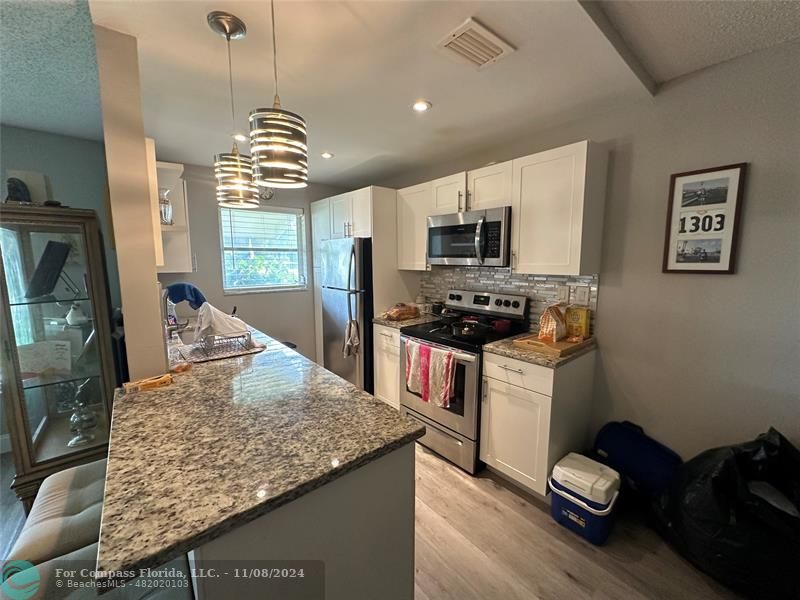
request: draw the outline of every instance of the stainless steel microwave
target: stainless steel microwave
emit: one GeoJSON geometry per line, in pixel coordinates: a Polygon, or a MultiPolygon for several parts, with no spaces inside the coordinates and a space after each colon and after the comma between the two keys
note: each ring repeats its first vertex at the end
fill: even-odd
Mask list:
{"type": "Polygon", "coordinates": [[[510,228],[511,206],[477,211],[471,211],[445,215],[427,217],[427,260],[430,265],[459,265],[505,267],[509,266],[510,242],[510,228]]]}

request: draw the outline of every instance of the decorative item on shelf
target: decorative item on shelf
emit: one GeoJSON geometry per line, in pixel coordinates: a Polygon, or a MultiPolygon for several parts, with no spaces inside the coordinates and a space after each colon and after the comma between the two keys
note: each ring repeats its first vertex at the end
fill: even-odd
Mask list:
{"type": "Polygon", "coordinates": [[[78,387],[75,397],[73,407],[73,413],[70,418],[70,431],[74,436],[67,442],[67,446],[71,448],[78,447],[89,443],[95,439],[95,434],[90,431],[97,427],[97,419],[95,413],[89,406],[92,394],[92,388],[95,383],[92,378],[88,378],[78,387]]]}
{"type": "Polygon", "coordinates": [[[82,309],[80,303],[76,302],[71,305],[71,306],[69,311],[65,317],[67,324],[71,326],[79,326],[88,323],[89,319],[82,309]]]}
{"type": "Polygon", "coordinates": [[[713,168],[675,174],[671,176],[662,272],[685,273],[734,274],[738,232],[746,173],[748,163],[740,163],[713,168]]]}
{"type": "Polygon", "coordinates": [[[257,108],[251,111],[249,116],[250,134],[250,148],[253,159],[253,174],[255,183],[260,186],[275,188],[302,188],[307,186],[308,178],[308,153],[306,121],[299,115],[281,108],[278,85],[276,37],[274,0],[270,1],[270,10],[272,29],[273,68],[275,92],[272,108],[257,108]]]}
{"type": "Polygon", "coordinates": [[[168,197],[170,190],[169,188],[159,188],[158,191],[159,198],[160,220],[161,224],[170,226],[174,225],[173,212],[173,208],[171,202],[168,197]]]}
{"type": "Polygon", "coordinates": [[[235,208],[257,208],[259,204],[258,188],[254,185],[251,157],[240,153],[236,141],[235,110],[230,41],[244,38],[246,34],[246,26],[237,16],[221,11],[213,11],[207,15],[207,22],[212,30],[226,39],[227,51],[231,116],[231,134],[234,140],[231,152],[215,155],[214,162],[215,175],[217,179],[216,195],[219,206],[235,208]]]}
{"type": "Polygon", "coordinates": [[[11,177],[7,179],[7,195],[4,202],[9,203],[31,204],[32,202],[30,193],[26,184],[20,179],[11,177]]]}

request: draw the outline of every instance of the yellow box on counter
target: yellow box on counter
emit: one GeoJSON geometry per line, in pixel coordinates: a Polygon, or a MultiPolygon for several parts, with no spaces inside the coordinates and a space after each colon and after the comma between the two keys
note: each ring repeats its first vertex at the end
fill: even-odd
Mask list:
{"type": "Polygon", "coordinates": [[[590,336],[590,310],[588,307],[576,306],[569,306],[566,310],[565,318],[567,337],[580,337],[585,339],[590,336]]]}

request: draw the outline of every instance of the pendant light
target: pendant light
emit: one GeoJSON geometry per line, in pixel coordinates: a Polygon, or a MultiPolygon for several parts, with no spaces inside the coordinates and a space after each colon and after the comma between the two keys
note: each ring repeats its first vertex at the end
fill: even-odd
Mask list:
{"type": "Polygon", "coordinates": [[[214,158],[214,170],[217,181],[216,196],[218,205],[231,208],[256,208],[260,205],[258,187],[253,183],[253,170],[250,156],[240,153],[235,138],[235,110],[232,73],[231,50],[230,41],[244,38],[246,34],[246,27],[243,21],[231,14],[220,11],[215,11],[208,14],[207,19],[210,29],[226,38],[229,79],[229,90],[231,110],[231,134],[234,138],[231,152],[218,154],[214,158]]]}
{"type": "Polygon", "coordinates": [[[282,109],[278,89],[277,60],[274,0],[270,0],[270,7],[272,27],[273,68],[275,91],[274,100],[272,108],[258,108],[251,111],[249,116],[250,136],[250,148],[253,159],[253,172],[254,182],[259,186],[278,188],[302,188],[307,186],[308,176],[308,155],[306,123],[302,117],[296,114],[282,109]]]}

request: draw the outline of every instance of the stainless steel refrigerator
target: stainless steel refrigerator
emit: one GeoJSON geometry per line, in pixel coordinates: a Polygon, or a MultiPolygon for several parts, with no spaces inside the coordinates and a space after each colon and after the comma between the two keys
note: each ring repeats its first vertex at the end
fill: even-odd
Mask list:
{"type": "Polygon", "coordinates": [[[369,393],[373,393],[372,332],[373,307],[371,238],[341,238],[322,242],[322,269],[321,273],[323,352],[324,367],[369,393]]]}

